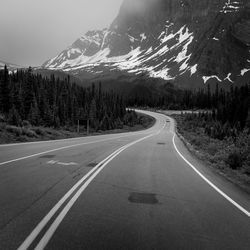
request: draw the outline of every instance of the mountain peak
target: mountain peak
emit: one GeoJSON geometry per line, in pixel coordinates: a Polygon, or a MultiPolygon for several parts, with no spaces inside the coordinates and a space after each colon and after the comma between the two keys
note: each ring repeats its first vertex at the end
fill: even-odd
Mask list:
{"type": "Polygon", "coordinates": [[[107,77],[118,71],[130,75],[137,75],[141,74],[173,81],[180,85],[186,83],[190,86],[194,80],[204,84],[209,81],[228,82],[236,82],[250,71],[250,24],[250,5],[247,0],[129,0],[124,0],[118,15],[108,29],[96,31],[89,31],[56,57],[46,62],[43,67],[51,69],[60,69],[81,77],[107,77]]]}

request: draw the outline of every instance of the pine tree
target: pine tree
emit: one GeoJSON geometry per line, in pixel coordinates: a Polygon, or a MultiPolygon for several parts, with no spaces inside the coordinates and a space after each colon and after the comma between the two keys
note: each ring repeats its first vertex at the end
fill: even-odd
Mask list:
{"type": "Polygon", "coordinates": [[[5,64],[3,76],[3,80],[1,81],[0,82],[1,86],[0,84],[0,108],[3,113],[8,114],[10,107],[10,85],[9,72],[7,67],[5,64]]]}
{"type": "Polygon", "coordinates": [[[18,112],[14,106],[10,109],[8,116],[8,123],[12,125],[19,126],[20,126],[22,121],[20,116],[18,112]]]}
{"type": "Polygon", "coordinates": [[[28,117],[28,120],[31,124],[36,126],[39,125],[40,119],[40,114],[37,102],[35,96],[33,99],[33,102],[30,109],[28,117]]]}
{"type": "Polygon", "coordinates": [[[97,109],[96,108],[96,102],[94,98],[91,102],[89,114],[90,125],[95,128],[96,123],[95,122],[97,109]]]}
{"type": "Polygon", "coordinates": [[[248,131],[249,134],[250,132],[250,111],[249,109],[248,114],[246,121],[246,128],[248,131]]]}
{"type": "MultiPolygon", "coordinates": [[[[40,74],[34,75],[30,67],[28,71],[20,70],[10,75],[5,68],[5,71],[0,71],[0,93],[0,97],[10,96],[9,106],[11,104],[11,109],[6,110],[12,123],[20,123],[19,120],[28,120],[31,124],[36,125],[52,126],[57,127],[67,125],[76,125],[78,119],[85,119],[91,117],[91,126],[96,129],[101,126],[100,122],[102,121],[103,126],[108,128],[108,129],[120,126],[124,116],[126,114],[125,103],[120,97],[113,93],[103,93],[101,84],[100,82],[98,91],[93,84],[90,88],[83,88],[73,83],[69,82],[69,78],[62,80],[57,79],[53,76],[49,77],[42,77],[40,74]],[[3,90],[7,86],[1,83],[9,83],[8,94],[2,96],[3,90]]],[[[2,97],[0,101],[3,102],[2,97]]]]}
{"type": "Polygon", "coordinates": [[[28,116],[29,115],[33,100],[33,83],[32,70],[31,66],[28,70],[27,74],[27,78],[24,84],[24,99],[23,97],[24,105],[24,116],[26,120],[28,116]]]}

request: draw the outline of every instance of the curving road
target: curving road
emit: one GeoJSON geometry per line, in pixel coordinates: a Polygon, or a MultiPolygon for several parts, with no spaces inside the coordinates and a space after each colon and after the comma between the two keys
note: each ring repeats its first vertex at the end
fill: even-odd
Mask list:
{"type": "Polygon", "coordinates": [[[164,115],[146,111],[140,111],[157,118],[153,127],[145,131],[44,142],[6,145],[0,146],[0,249],[163,249],[250,249],[250,200],[249,196],[202,164],[192,157],[174,133],[174,121],[164,115]]]}

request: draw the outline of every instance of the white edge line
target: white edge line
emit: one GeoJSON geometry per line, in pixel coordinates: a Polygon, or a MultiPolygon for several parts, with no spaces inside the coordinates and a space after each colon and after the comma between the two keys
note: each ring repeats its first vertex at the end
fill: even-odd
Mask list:
{"type": "Polygon", "coordinates": [[[45,248],[49,241],[60,224],[71,208],[77,200],[82,193],[88,186],[93,180],[104,168],[104,167],[118,155],[126,149],[131,146],[156,134],[151,134],[147,136],[133,142],[127,145],[120,149],[101,166],[84,184],[71,199],[64,208],[49,228],[40,241],[36,247],[35,250],[41,250],[45,248]]]}
{"type": "Polygon", "coordinates": [[[107,137],[111,135],[118,135],[130,136],[132,132],[133,133],[137,133],[139,134],[147,132],[147,130],[151,129],[152,128],[148,128],[148,129],[140,131],[131,131],[122,133],[112,134],[95,135],[89,136],[75,137],[64,139],[51,140],[39,141],[27,142],[19,143],[1,144],[0,143],[0,148],[3,147],[18,146],[34,144],[51,143],[51,144],[55,142],[68,142],[76,140],[84,139],[88,139],[93,138],[98,136],[107,137]]]}
{"type": "MultiPolygon", "coordinates": [[[[142,134],[146,132],[147,134],[152,127],[149,127],[149,128],[139,131],[130,131],[118,133],[105,134],[85,136],[78,137],[74,137],[63,139],[51,140],[39,141],[14,143],[0,144],[0,148],[3,147],[17,146],[33,144],[51,143],[57,142],[72,141],[76,140],[94,138],[92,137],[98,136],[107,137],[111,135],[124,135],[124,137],[129,136],[132,134],[142,134]]],[[[145,114],[148,115],[150,115],[142,111],[142,112],[139,111],[141,110],[136,110],[136,112],[145,114]]]]}
{"type": "Polygon", "coordinates": [[[83,136],[81,137],[73,137],[65,139],[59,139],[55,140],[51,139],[52,140],[36,141],[28,142],[12,143],[0,144],[0,147],[4,147],[17,146],[33,144],[49,143],[58,142],[69,141],[74,140],[78,140],[87,138],[91,138],[93,136],[83,136]]]}
{"type": "Polygon", "coordinates": [[[175,143],[175,137],[176,135],[173,131],[173,136],[172,141],[175,149],[179,155],[194,171],[206,182],[221,195],[242,212],[249,217],[250,217],[250,213],[240,205],[231,198],[216,186],[209,180],[200,172],[181,154],[177,147],[175,143]]]}
{"type": "MultiPolygon", "coordinates": [[[[14,162],[27,159],[30,158],[45,154],[70,148],[84,145],[96,143],[106,141],[122,138],[127,137],[140,135],[145,134],[147,134],[151,132],[152,127],[143,131],[135,132],[129,132],[125,134],[121,133],[120,132],[120,136],[109,138],[107,138],[100,140],[90,142],[86,142],[78,144],[71,145],[54,149],[34,154],[27,156],[21,157],[16,159],[10,160],[4,162],[0,162],[0,167],[3,165],[14,162]]],[[[45,141],[41,142],[37,142],[23,143],[25,144],[40,143],[47,142],[45,141]]],[[[59,141],[69,141],[72,139],[63,139],[61,140],[56,140],[59,141]]],[[[88,138],[86,137],[79,137],[75,139],[88,138]]],[[[46,141],[49,142],[57,142],[55,141],[46,141]]],[[[3,146],[3,145],[0,145],[0,147],[3,146]]],[[[8,146],[9,145],[4,145],[6,146],[8,146]]],[[[74,139],[73,137],[72,141],[74,139]]],[[[90,138],[92,137],[87,137],[90,138]]],[[[113,135],[115,135],[114,133],[113,135]]],[[[18,145],[20,145],[19,143],[18,145]]]]}
{"type": "MultiPolygon", "coordinates": [[[[18,161],[23,160],[37,156],[42,155],[44,154],[53,152],[58,151],[65,149],[66,149],[79,146],[90,144],[101,142],[117,139],[125,137],[128,137],[132,135],[130,134],[131,135],[125,135],[113,138],[107,138],[100,140],[90,142],[86,142],[72,145],[62,147],[46,151],[45,151],[38,153],[22,157],[16,159],[10,160],[3,162],[0,163],[0,166],[10,163],[18,161]]],[[[146,133],[142,133],[140,134],[132,134],[134,136],[144,134],[146,133]]]]}
{"type": "MultiPolygon", "coordinates": [[[[87,139],[93,138],[98,136],[107,137],[110,135],[120,135],[125,134],[125,136],[130,136],[132,132],[133,133],[142,133],[142,131],[146,131],[147,129],[143,130],[138,132],[132,131],[122,133],[112,134],[95,135],[89,136],[73,137],[65,139],[50,140],[44,141],[37,141],[14,143],[0,144],[0,148],[3,147],[19,146],[33,144],[51,143],[51,144],[55,142],[63,142],[68,141],[68,142],[76,140],[87,139]]],[[[147,128],[149,129],[151,128],[147,128]]]]}

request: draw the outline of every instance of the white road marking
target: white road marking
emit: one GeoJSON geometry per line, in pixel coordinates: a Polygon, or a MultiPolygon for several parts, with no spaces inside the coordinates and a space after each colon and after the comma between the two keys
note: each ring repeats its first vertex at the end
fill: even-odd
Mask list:
{"type": "Polygon", "coordinates": [[[72,187],[59,201],[50,211],[36,227],[26,239],[18,249],[20,250],[24,250],[28,248],[33,241],[38,235],[45,226],[53,216],[63,204],[72,194],[83,182],[106,161],[111,157],[118,151],[121,149],[119,149],[117,150],[107,157],[102,161],[94,168],[90,171],[72,187]]]}
{"type": "Polygon", "coordinates": [[[127,135],[121,136],[118,137],[105,139],[93,141],[91,142],[87,142],[71,145],[58,148],[34,154],[22,157],[16,159],[10,160],[3,162],[0,163],[0,166],[10,163],[18,161],[23,160],[34,157],[49,153],[66,149],[79,146],[90,144],[101,142],[117,139],[124,137],[127,137],[133,135],[133,136],[136,135],[145,134],[145,131],[144,133],[127,135]]]}
{"type": "MultiPolygon", "coordinates": [[[[0,148],[3,147],[17,146],[33,144],[51,143],[58,142],[71,141],[83,139],[89,139],[95,137],[107,137],[111,135],[116,135],[114,134],[105,134],[101,135],[94,135],[90,136],[76,137],[64,139],[51,140],[41,141],[28,142],[18,143],[0,144],[0,148]]],[[[121,133],[117,133],[117,135],[119,135],[123,134],[123,138],[125,136],[129,136],[133,134],[142,134],[146,132],[152,128],[148,128],[148,129],[142,131],[136,132],[133,131],[129,132],[121,133]]],[[[120,138],[119,136],[118,138],[120,138]]]]}
{"type": "Polygon", "coordinates": [[[48,161],[47,164],[53,165],[57,164],[56,165],[68,166],[72,166],[79,165],[78,163],[72,162],[67,162],[69,163],[65,162],[61,162],[57,160],[50,160],[52,161],[48,161]]]}
{"type": "MultiPolygon", "coordinates": [[[[108,137],[108,136],[113,135],[115,134],[105,134],[101,135],[96,135],[88,136],[76,137],[64,139],[50,140],[42,141],[28,142],[18,143],[0,144],[0,149],[1,147],[18,146],[23,145],[36,144],[49,143],[60,142],[69,141],[69,142],[73,140],[87,139],[92,138],[96,136],[108,137]]],[[[117,135],[125,134],[124,136],[118,137],[117,138],[125,137],[129,136],[133,134],[134,135],[138,135],[143,134],[148,132],[153,128],[151,127],[142,131],[136,132],[132,131],[123,133],[117,133],[117,135]]],[[[145,113],[145,111],[136,109],[136,112],[143,113],[145,113]]],[[[152,113],[151,111],[150,113],[152,113]]],[[[115,139],[114,137],[113,139],[115,139]]]]}
{"type": "Polygon", "coordinates": [[[54,221],[36,247],[35,250],[40,250],[44,249],[53,235],[60,224],[71,208],[83,192],[98,174],[103,170],[105,166],[123,151],[129,147],[131,146],[156,134],[151,134],[127,145],[122,148],[105,162],[89,179],[85,182],[77,192],[71,199],[64,208],[58,216],[54,221]]]}
{"type": "Polygon", "coordinates": [[[156,133],[150,134],[146,136],[128,144],[120,148],[111,154],[107,157],[88,173],[72,187],[50,211],[36,227],[31,233],[25,240],[17,250],[25,250],[29,247],[56,212],[57,212],[64,203],[81,184],[90,176],[91,176],[84,184],[76,193],[67,204],[52,224],[41,240],[37,245],[36,249],[43,249],[47,244],[55,231],[61,222],[75,202],[90,183],[107,164],[123,151],[129,147],[141,141],[158,134],[165,128],[166,124],[164,124],[162,128],[156,133]]]}
{"type": "Polygon", "coordinates": [[[76,137],[64,139],[50,140],[40,141],[26,142],[18,143],[14,143],[0,144],[0,148],[3,147],[17,146],[33,144],[49,143],[60,142],[67,141],[78,140],[82,139],[91,138],[91,136],[85,136],[87,137],[82,136],[84,137],[76,137]]]}
{"type": "Polygon", "coordinates": [[[175,149],[179,155],[194,171],[206,182],[215,190],[232,204],[236,207],[242,212],[249,217],[250,217],[250,212],[249,212],[244,208],[236,202],[221,190],[216,186],[209,180],[199,171],[181,154],[177,147],[175,143],[175,137],[176,135],[173,131],[173,139],[172,137],[173,144],[175,149]]]}
{"type": "MultiPolygon", "coordinates": [[[[18,249],[23,250],[28,248],[53,216],[64,203],[73,193],[79,186],[80,188],[75,194],[68,202],[46,232],[38,244],[36,249],[41,250],[39,249],[44,249],[63,219],[82,193],[99,173],[102,171],[105,166],[124,150],[138,142],[146,139],[152,136],[160,133],[162,129],[164,129],[166,125],[166,122],[163,127],[156,133],[154,133],[140,139],[126,145],[120,148],[107,157],[94,168],[89,172],[70,189],[64,196],[50,211],[31,233],[26,239],[23,243],[18,249]],[[87,181],[80,187],[80,186],[87,178],[87,181]]],[[[186,163],[203,179],[220,194],[248,216],[249,218],[250,213],[233,200],[218,188],[204,176],[187,160],[185,158],[180,152],[177,148],[175,142],[175,134],[173,131],[173,137],[172,139],[174,147],[177,152],[186,163]]]]}

